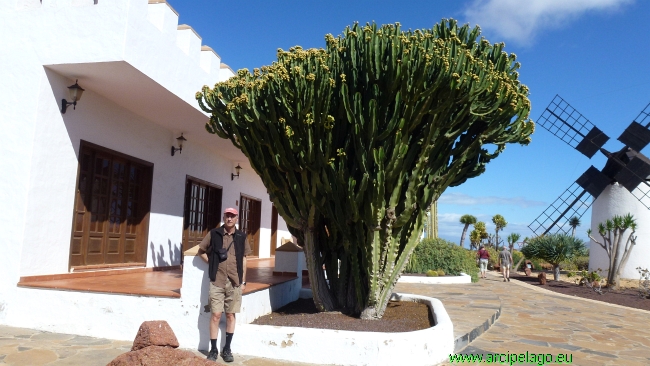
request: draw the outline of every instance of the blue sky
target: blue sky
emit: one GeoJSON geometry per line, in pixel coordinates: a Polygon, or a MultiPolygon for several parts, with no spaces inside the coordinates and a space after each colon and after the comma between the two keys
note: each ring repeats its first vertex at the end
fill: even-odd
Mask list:
{"type": "MultiPolygon", "coordinates": [[[[324,47],[324,35],[330,33],[336,35],[353,22],[401,23],[403,28],[430,28],[442,18],[455,18],[461,22],[481,26],[484,36],[492,43],[505,42],[507,52],[516,54],[521,65],[520,80],[529,87],[532,106],[531,118],[535,121],[557,93],[611,138],[604,148],[618,151],[622,146],[616,139],[629,124],[650,101],[650,0],[485,0],[471,1],[415,0],[401,2],[380,0],[332,1],[285,0],[273,1],[169,0],[180,15],[179,23],[191,25],[203,39],[203,44],[211,46],[232,69],[261,67],[274,61],[277,49],[300,45],[305,48],[324,47]]],[[[514,231],[524,236],[533,236],[527,226],[591,165],[602,169],[606,160],[599,154],[590,160],[538,126],[530,146],[509,145],[501,156],[488,164],[486,173],[444,193],[439,203],[439,236],[455,242],[459,241],[463,225],[457,222],[462,214],[472,214],[488,224],[488,231],[493,232],[491,217],[499,212],[509,223],[500,236],[504,237],[514,231]]],[[[590,211],[582,219],[579,236],[585,239],[590,220],[590,211]]]]}

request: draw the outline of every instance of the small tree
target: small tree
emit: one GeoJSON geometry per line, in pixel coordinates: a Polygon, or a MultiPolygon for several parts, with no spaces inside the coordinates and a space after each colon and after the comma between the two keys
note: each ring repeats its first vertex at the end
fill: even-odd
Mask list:
{"type": "Polygon", "coordinates": [[[553,270],[554,280],[559,280],[560,270],[560,263],[564,261],[572,259],[576,255],[584,251],[585,245],[583,241],[574,237],[564,234],[553,234],[542,236],[531,239],[526,246],[523,247],[521,251],[526,258],[535,258],[543,260],[549,263],[553,266],[553,270]]]}
{"type": "Polygon", "coordinates": [[[460,246],[462,247],[464,243],[465,237],[469,226],[475,224],[477,221],[476,217],[472,215],[466,214],[460,217],[460,223],[464,224],[464,226],[461,237],[460,242],[460,246]]]}
{"type": "Polygon", "coordinates": [[[488,234],[486,230],[486,226],[484,222],[480,221],[474,224],[474,229],[470,234],[470,238],[471,244],[473,249],[477,249],[481,242],[481,241],[488,238],[488,234]]]}
{"type": "Polygon", "coordinates": [[[520,234],[516,233],[511,233],[507,238],[507,239],[509,246],[510,252],[512,253],[514,248],[514,244],[521,238],[520,234]]]}
{"type": "Polygon", "coordinates": [[[618,289],[621,270],[625,267],[636,241],[635,233],[637,225],[636,221],[632,215],[628,213],[626,216],[620,216],[616,215],[611,219],[606,220],[605,222],[598,225],[598,231],[602,238],[602,242],[597,240],[592,236],[591,230],[588,230],[588,236],[605,250],[609,259],[609,265],[607,277],[607,286],[613,289],[618,289]],[[625,240],[626,230],[631,229],[625,240]]]}
{"type": "Polygon", "coordinates": [[[502,230],[507,226],[507,222],[503,216],[499,214],[497,214],[493,216],[492,221],[495,225],[495,246],[499,248],[499,239],[498,232],[502,230]]]}
{"type": "Polygon", "coordinates": [[[569,220],[569,224],[572,228],[572,236],[576,237],[575,236],[576,228],[581,225],[580,217],[574,216],[569,220]]]}

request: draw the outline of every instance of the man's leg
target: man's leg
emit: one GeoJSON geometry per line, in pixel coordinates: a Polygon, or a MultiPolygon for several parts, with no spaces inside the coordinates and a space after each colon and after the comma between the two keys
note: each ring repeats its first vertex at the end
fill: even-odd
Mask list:
{"type": "Polygon", "coordinates": [[[219,325],[224,305],[224,289],[214,286],[211,282],[210,287],[210,294],[209,292],[210,301],[211,315],[209,327],[210,335],[210,342],[211,344],[209,353],[207,359],[212,361],[216,361],[218,356],[218,351],[217,340],[219,332],[219,325]]]}
{"type": "Polygon", "coordinates": [[[226,339],[224,349],[224,354],[225,352],[226,351],[230,351],[232,338],[233,337],[236,323],[236,317],[235,313],[226,313],[226,339]]]}
{"type": "Polygon", "coordinates": [[[226,289],[226,296],[224,305],[226,314],[226,321],[225,344],[222,353],[222,357],[225,362],[233,362],[234,358],[231,351],[231,343],[234,333],[236,321],[236,317],[235,313],[239,312],[241,307],[241,286],[237,287],[233,287],[229,282],[226,289]]]}
{"type": "Polygon", "coordinates": [[[210,338],[213,339],[217,339],[218,337],[219,329],[219,325],[221,317],[222,312],[217,312],[219,313],[212,313],[210,323],[210,338]]]}

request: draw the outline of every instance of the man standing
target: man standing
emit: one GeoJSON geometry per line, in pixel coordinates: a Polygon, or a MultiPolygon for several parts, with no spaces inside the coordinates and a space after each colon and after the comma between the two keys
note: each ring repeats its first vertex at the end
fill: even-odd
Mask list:
{"type": "Polygon", "coordinates": [[[502,250],[499,254],[499,265],[503,274],[504,282],[509,281],[510,281],[509,274],[510,276],[510,267],[513,262],[513,259],[511,254],[505,246],[504,247],[503,245],[502,250]]]}
{"type": "Polygon", "coordinates": [[[236,320],[235,313],[240,312],[242,297],[246,284],[246,256],[252,252],[245,233],[235,228],[238,217],[238,211],[234,208],[225,208],[223,217],[224,225],[211,230],[199,245],[198,255],[209,264],[210,289],[209,293],[211,313],[210,328],[210,334],[211,348],[207,360],[216,361],[218,356],[217,340],[221,315],[224,310],[226,314],[226,322],[225,345],[222,351],[222,357],[225,362],[233,362],[234,360],[230,347],[234,333],[236,320]]]}

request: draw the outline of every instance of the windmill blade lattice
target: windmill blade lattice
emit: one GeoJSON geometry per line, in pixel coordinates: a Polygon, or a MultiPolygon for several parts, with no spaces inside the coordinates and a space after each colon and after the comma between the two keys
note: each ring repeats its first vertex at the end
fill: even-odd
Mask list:
{"type": "Polygon", "coordinates": [[[537,123],[544,128],[569,145],[590,158],[609,140],[609,137],[596,127],[586,118],[557,94],[545,110],[544,110],[537,123]]]}
{"type": "Polygon", "coordinates": [[[592,196],[578,184],[574,182],[570,187],[566,190],[541,214],[528,226],[537,236],[553,233],[561,232],[568,234],[570,228],[566,222],[569,218],[574,216],[581,218],[592,204],[592,196]],[[565,222],[559,223],[563,219],[565,222]]]}
{"type": "Polygon", "coordinates": [[[636,122],[646,127],[646,128],[650,127],[650,102],[639,115],[635,118],[634,122],[636,122]]]}
{"type": "Polygon", "coordinates": [[[650,186],[649,188],[647,184],[641,184],[630,193],[637,199],[637,200],[647,208],[650,209],[650,186]]]}

